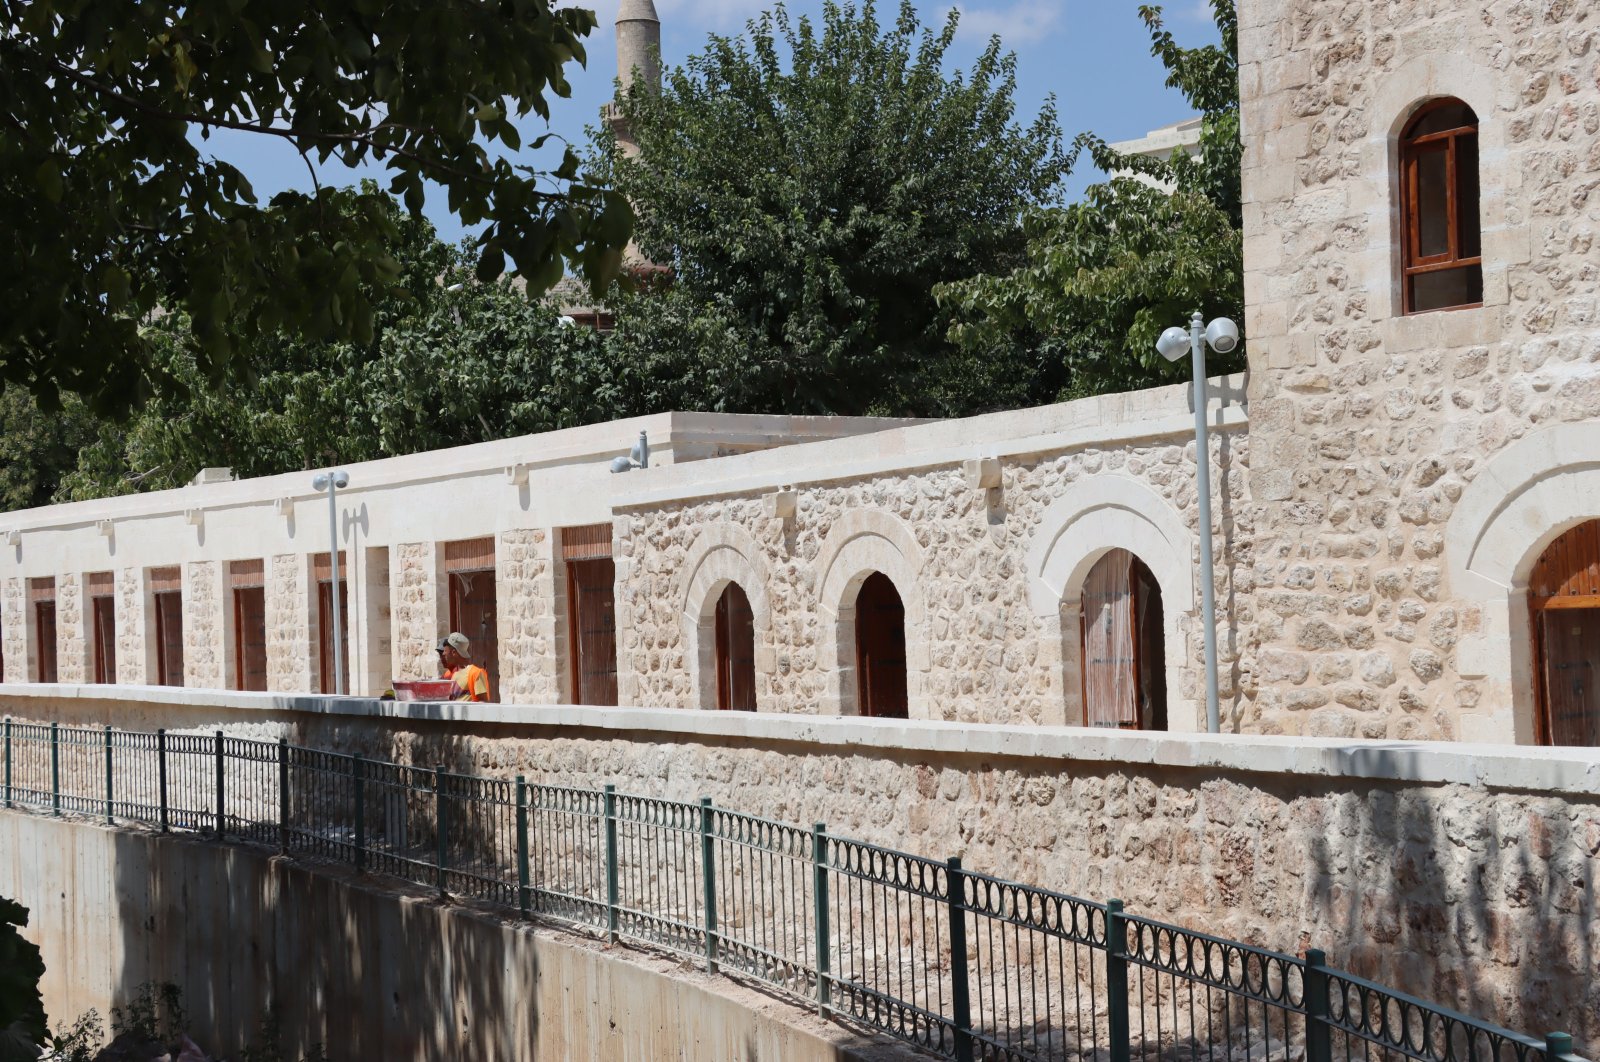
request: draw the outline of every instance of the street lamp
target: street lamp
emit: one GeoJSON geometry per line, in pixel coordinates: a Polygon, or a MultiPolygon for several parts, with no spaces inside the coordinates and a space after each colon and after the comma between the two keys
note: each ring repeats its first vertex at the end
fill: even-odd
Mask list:
{"type": "Polygon", "coordinates": [[[1164,331],[1156,343],[1157,351],[1169,362],[1176,362],[1188,351],[1192,360],[1196,447],[1196,472],[1199,508],[1202,590],[1202,615],[1206,677],[1207,731],[1216,734],[1220,729],[1210,494],[1205,361],[1205,347],[1208,343],[1219,355],[1233,351],[1239,343],[1239,327],[1229,318],[1215,318],[1207,325],[1198,311],[1193,314],[1187,330],[1175,326],[1164,331]]]}
{"type": "Polygon", "coordinates": [[[334,693],[345,694],[343,644],[340,636],[341,626],[341,605],[339,589],[339,569],[336,490],[348,487],[349,475],[344,469],[330,472],[318,473],[313,480],[313,487],[317,492],[327,491],[329,504],[331,577],[332,620],[330,638],[333,648],[334,670],[334,693]]]}

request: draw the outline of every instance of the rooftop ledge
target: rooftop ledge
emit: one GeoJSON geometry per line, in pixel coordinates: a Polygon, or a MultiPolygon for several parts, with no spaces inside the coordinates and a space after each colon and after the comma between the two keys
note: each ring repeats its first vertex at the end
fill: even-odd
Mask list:
{"type": "Polygon", "coordinates": [[[400,702],[363,698],[122,685],[0,684],[0,712],[47,717],[50,708],[69,701],[81,710],[100,704],[174,711],[173,727],[183,727],[181,712],[215,710],[385,719],[403,722],[445,722],[584,731],[586,735],[643,735],[665,743],[711,739],[761,745],[794,744],[852,754],[869,747],[897,752],[1181,768],[1473,786],[1600,797],[1600,749],[1478,744],[1459,742],[1404,742],[1247,735],[1163,734],[1076,727],[961,723],[653,708],[400,702]]]}

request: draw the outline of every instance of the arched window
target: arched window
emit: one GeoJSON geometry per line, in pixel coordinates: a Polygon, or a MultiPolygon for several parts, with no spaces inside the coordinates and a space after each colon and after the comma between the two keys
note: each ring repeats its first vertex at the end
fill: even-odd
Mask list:
{"type": "Polygon", "coordinates": [[[1479,213],[1479,171],[1478,120],[1472,109],[1458,99],[1443,99],[1426,105],[1408,122],[1400,141],[1401,211],[1403,254],[1403,307],[1405,314],[1480,305],[1483,297],[1482,246],[1479,213]]]}
{"type": "Polygon", "coordinates": [[[857,595],[855,606],[858,700],[861,715],[900,718],[907,718],[907,695],[905,613],[901,599],[890,578],[876,571],[864,581],[857,595]]]}
{"type": "Polygon", "coordinates": [[[715,615],[716,704],[719,709],[756,710],[754,654],[754,616],[747,596],[738,584],[729,582],[718,600],[715,615]]]}
{"type": "Polygon", "coordinates": [[[1149,569],[1128,550],[1112,549],[1096,562],[1085,579],[1082,600],[1082,662],[1084,721],[1087,726],[1163,730],[1167,727],[1163,612],[1159,587],[1149,569]]]}
{"type": "Polygon", "coordinates": [[[1534,675],[1539,713],[1537,728],[1540,743],[1553,745],[1600,746],[1600,520],[1591,520],[1564,533],[1545,550],[1535,565],[1530,583],[1529,596],[1536,663],[1534,675]]]}

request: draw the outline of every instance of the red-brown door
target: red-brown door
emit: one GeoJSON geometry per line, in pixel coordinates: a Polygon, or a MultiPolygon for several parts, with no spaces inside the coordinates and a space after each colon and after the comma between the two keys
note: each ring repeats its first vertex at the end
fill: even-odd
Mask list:
{"type": "Polygon", "coordinates": [[[157,630],[158,684],[180,687],[184,685],[184,648],[182,602],[181,591],[166,591],[153,594],[157,630]]]}
{"type": "Polygon", "coordinates": [[[453,572],[449,577],[451,630],[464,634],[471,642],[471,662],[482,667],[488,672],[491,700],[499,700],[499,689],[496,586],[494,569],[453,572]]]}
{"type": "Polygon", "coordinates": [[[348,629],[349,625],[349,601],[347,581],[341,577],[339,581],[339,635],[345,678],[345,690],[336,689],[336,675],[333,636],[333,585],[331,580],[318,582],[320,682],[320,690],[324,695],[351,691],[349,671],[350,662],[348,629]]]}
{"type": "Polygon", "coordinates": [[[264,587],[258,586],[244,586],[233,590],[234,603],[236,649],[235,660],[235,688],[244,691],[266,691],[268,687],[267,674],[267,643],[265,617],[264,587]]]}
{"type": "Polygon", "coordinates": [[[756,710],[753,614],[747,596],[737,584],[730,583],[719,598],[715,617],[716,637],[717,704],[719,709],[756,710]]]}
{"type": "Polygon", "coordinates": [[[609,559],[567,561],[570,632],[570,655],[573,677],[573,702],[579,704],[616,706],[618,697],[614,597],[614,562],[609,559]]]}
{"type": "Polygon", "coordinates": [[[1530,580],[1529,595],[1536,664],[1534,674],[1539,741],[1549,745],[1600,746],[1600,519],[1576,526],[1553,541],[1536,563],[1530,580]]]}
{"type": "Polygon", "coordinates": [[[874,573],[862,584],[855,605],[858,691],[860,714],[867,716],[906,718],[908,713],[906,662],[905,619],[903,604],[892,582],[883,573],[874,573]]]}
{"type": "Polygon", "coordinates": [[[53,683],[58,681],[56,632],[56,608],[54,600],[40,600],[34,602],[35,624],[37,635],[37,658],[36,681],[43,683],[53,683]]]}
{"type": "Polygon", "coordinates": [[[92,598],[92,617],[94,660],[94,682],[101,684],[114,684],[117,680],[115,613],[115,599],[106,595],[92,598]]]}

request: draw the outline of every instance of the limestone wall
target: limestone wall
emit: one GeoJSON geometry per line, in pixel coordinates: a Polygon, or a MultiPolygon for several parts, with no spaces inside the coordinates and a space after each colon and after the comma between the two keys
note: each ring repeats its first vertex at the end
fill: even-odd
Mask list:
{"type": "Polygon", "coordinates": [[[268,689],[301,692],[314,690],[315,666],[312,658],[317,649],[311,639],[310,616],[315,605],[307,556],[298,554],[280,554],[269,559],[265,597],[268,689]]]}
{"type": "Polygon", "coordinates": [[[28,682],[33,677],[29,668],[29,649],[26,639],[26,593],[24,580],[12,577],[5,579],[3,586],[3,597],[0,601],[0,647],[3,647],[5,680],[9,682],[28,682]]]}
{"type": "MultiPolygon", "coordinates": [[[[760,493],[631,510],[618,524],[618,607],[623,703],[714,708],[710,686],[711,621],[719,595],[730,580],[742,586],[756,615],[758,711],[852,713],[855,651],[850,620],[855,594],[866,575],[879,570],[892,579],[905,607],[911,717],[982,722],[1076,723],[1081,717],[1077,605],[1083,573],[1101,552],[1118,543],[1135,549],[1161,580],[1168,632],[1166,649],[1173,727],[1189,731],[1203,724],[1204,683],[1195,580],[1197,511],[1192,444],[1178,438],[1000,460],[1000,486],[974,487],[959,463],[905,474],[794,486],[794,517],[771,516],[760,493]],[[1086,541],[1063,563],[1078,570],[1053,600],[1035,585],[1053,543],[1083,515],[1117,509],[1117,492],[1139,494],[1151,511],[1167,513],[1177,529],[1169,542],[1086,541]]],[[[1249,609],[1230,592],[1235,572],[1251,567],[1246,440],[1235,433],[1211,439],[1218,600],[1249,609]]],[[[1230,642],[1224,638],[1221,684],[1224,700],[1235,693],[1230,642]]]]}
{"type": "Polygon", "coordinates": [[[405,543],[397,546],[391,568],[392,589],[391,596],[392,621],[394,626],[393,661],[396,678],[407,680],[437,678],[439,671],[438,659],[434,651],[442,632],[440,615],[448,616],[448,597],[440,595],[445,589],[438,561],[438,547],[433,543],[405,543]]]}
{"type": "Polygon", "coordinates": [[[83,591],[83,576],[79,573],[66,573],[56,577],[57,637],[57,671],[59,682],[89,682],[92,678],[89,641],[90,633],[87,601],[83,591]]]}
{"type": "Polygon", "coordinates": [[[232,677],[226,673],[224,630],[224,578],[222,564],[214,561],[198,561],[184,565],[184,686],[219,689],[230,686],[232,677]]]}
{"type": "Polygon", "coordinates": [[[555,704],[562,700],[558,663],[565,650],[556,637],[556,581],[552,534],[542,528],[501,532],[496,547],[497,630],[500,654],[501,689],[495,692],[496,699],[506,703],[555,704]]]}
{"type": "Polygon", "coordinates": [[[1253,704],[1245,728],[1265,732],[1531,741],[1529,644],[1520,591],[1542,546],[1575,522],[1600,516],[1600,487],[1590,442],[1567,429],[1600,416],[1600,334],[1596,328],[1596,230],[1600,218],[1600,17],[1590,3],[1493,0],[1479,4],[1244,0],[1239,3],[1248,313],[1256,545],[1242,645],[1243,685],[1253,704]],[[1397,136],[1417,105],[1444,95],[1466,100],[1480,119],[1484,306],[1402,317],[1398,279],[1397,136]],[[1494,522],[1523,493],[1538,495],[1514,521],[1494,522]],[[1533,447],[1504,461],[1519,439],[1533,447]]]}

